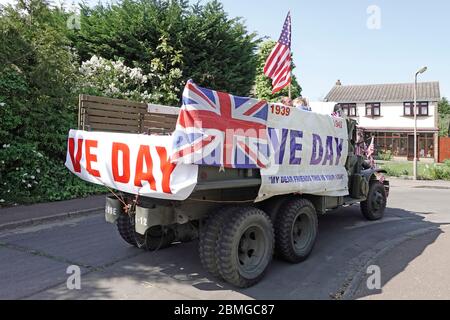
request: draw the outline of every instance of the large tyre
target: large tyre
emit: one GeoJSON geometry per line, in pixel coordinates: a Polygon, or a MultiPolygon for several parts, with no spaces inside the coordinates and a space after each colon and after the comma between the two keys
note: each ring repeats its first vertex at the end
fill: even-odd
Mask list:
{"type": "Polygon", "coordinates": [[[360,206],[363,216],[367,219],[371,221],[379,220],[383,218],[386,205],[387,201],[386,200],[386,196],[385,189],[383,184],[377,181],[372,181],[370,185],[368,195],[366,201],[361,202],[360,206]]]}
{"type": "Polygon", "coordinates": [[[132,218],[125,214],[121,214],[117,220],[116,223],[118,231],[123,240],[127,242],[129,244],[137,247],[135,236],[134,237],[135,229],[134,224],[132,218]]]}
{"type": "Polygon", "coordinates": [[[318,220],[315,207],[309,200],[300,198],[291,198],[285,202],[278,213],[275,222],[275,248],[277,256],[288,262],[294,263],[298,263],[305,260],[311,253],[317,237],[318,231],[318,220]]]}
{"type": "Polygon", "coordinates": [[[199,254],[201,263],[205,269],[214,276],[218,278],[221,278],[217,263],[216,246],[222,226],[225,220],[233,212],[238,208],[234,207],[224,207],[217,210],[209,215],[206,220],[204,224],[200,229],[199,238],[199,254]]]}
{"type": "Polygon", "coordinates": [[[116,222],[118,231],[123,240],[132,245],[139,248],[147,250],[155,250],[165,248],[169,246],[174,240],[174,235],[173,230],[169,229],[165,229],[163,230],[161,226],[156,226],[151,228],[147,231],[146,235],[142,235],[138,234],[135,230],[134,217],[130,217],[125,214],[120,215],[116,222]]]}
{"type": "Polygon", "coordinates": [[[274,238],[273,227],[269,217],[262,211],[256,208],[250,207],[238,208],[225,222],[221,227],[221,231],[217,243],[217,263],[220,274],[224,280],[238,287],[243,288],[252,286],[262,279],[272,259],[274,244],[274,238]]]}

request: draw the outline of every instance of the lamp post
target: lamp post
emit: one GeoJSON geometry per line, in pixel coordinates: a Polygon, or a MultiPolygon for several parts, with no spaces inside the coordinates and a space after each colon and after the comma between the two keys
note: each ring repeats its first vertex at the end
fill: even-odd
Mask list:
{"type": "Polygon", "coordinates": [[[414,90],[414,107],[413,105],[414,113],[414,155],[413,168],[413,172],[414,180],[417,180],[417,128],[417,79],[419,74],[422,74],[427,71],[427,67],[424,67],[420,69],[415,73],[414,90]]]}

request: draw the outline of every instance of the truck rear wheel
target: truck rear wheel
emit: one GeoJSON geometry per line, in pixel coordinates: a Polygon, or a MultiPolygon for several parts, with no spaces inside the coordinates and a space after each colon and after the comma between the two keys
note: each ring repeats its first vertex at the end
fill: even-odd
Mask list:
{"type": "Polygon", "coordinates": [[[169,229],[165,229],[163,230],[161,226],[156,226],[152,227],[146,231],[146,235],[138,234],[135,230],[134,217],[130,217],[125,214],[121,214],[117,220],[117,228],[119,233],[123,240],[132,245],[141,249],[150,250],[155,250],[165,248],[169,246],[174,240],[174,234],[173,230],[169,229]]]}
{"type": "Polygon", "coordinates": [[[116,221],[118,231],[122,239],[129,244],[137,247],[136,239],[135,239],[134,235],[135,231],[134,224],[132,220],[129,216],[125,214],[121,214],[117,220],[117,223],[116,221]]]}
{"type": "Polygon", "coordinates": [[[310,255],[316,240],[318,232],[318,219],[314,205],[308,199],[294,198],[286,201],[277,215],[275,222],[275,236],[276,254],[282,259],[292,263],[298,263],[304,260],[310,255]]]}
{"type": "Polygon", "coordinates": [[[366,201],[360,202],[361,211],[364,217],[369,220],[373,221],[382,219],[384,215],[385,210],[387,201],[386,198],[385,188],[383,184],[377,181],[373,181],[370,185],[368,195],[366,201]]]}
{"type": "Polygon", "coordinates": [[[238,208],[235,207],[225,207],[217,210],[209,215],[206,220],[204,224],[200,229],[199,240],[199,252],[200,260],[204,268],[210,273],[217,278],[221,278],[217,263],[216,246],[219,236],[220,231],[225,219],[233,212],[238,208]]]}
{"type": "Polygon", "coordinates": [[[236,210],[221,226],[221,231],[217,243],[217,263],[220,274],[224,280],[238,287],[244,288],[252,286],[262,279],[272,259],[274,244],[274,240],[273,227],[269,217],[262,211],[256,208],[250,207],[244,207],[236,210]]]}

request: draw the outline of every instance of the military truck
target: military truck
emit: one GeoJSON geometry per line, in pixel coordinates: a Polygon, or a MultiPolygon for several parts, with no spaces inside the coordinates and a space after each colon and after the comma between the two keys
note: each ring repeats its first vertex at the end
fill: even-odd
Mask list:
{"type": "MultiPolygon", "coordinates": [[[[348,174],[348,196],[323,196],[312,194],[287,194],[254,203],[262,180],[258,169],[233,169],[221,170],[217,167],[199,165],[197,185],[191,195],[184,201],[163,200],[115,191],[106,197],[105,217],[107,222],[115,224],[120,235],[128,244],[150,251],[163,249],[177,242],[184,242],[198,239],[198,247],[201,264],[210,273],[216,277],[241,288],[252,286],[262,279],[274,255],[291,263],[298,263],[307,259],[313,249],[318,233],[318,216],[326,214],[339,207],[359,204],[363,217],[369,220],[380,220],[383,216],[389,192],[389,182],[378,177],[385,171],[371,168],[362,156],[355,155],[356,131],[356,121],[347,118],[349,149],[346,162],[346,170],[348,174]]],[[[140,103],[100,97],[81,95],[79,107],[79,129],[90,131],[102,131],[167,135],[172,133],[175,127],[179,108],[140,103]]]]}

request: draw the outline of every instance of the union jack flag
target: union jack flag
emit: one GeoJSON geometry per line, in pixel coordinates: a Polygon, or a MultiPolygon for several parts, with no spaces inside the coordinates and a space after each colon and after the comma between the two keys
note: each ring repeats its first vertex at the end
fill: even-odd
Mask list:
{"type": "Polygon", "coordinates": [[[225,93],[204,88],[198,86],[190,79],[186,84],[183,94],[183,101],[174,135],[174,142],[171,161],[176,163],[199,164],[233,168],[265,168],[269,162],[269,149],[266,125],[269,107],[267,102],[249,98],[235,96],[225,93]]]}

